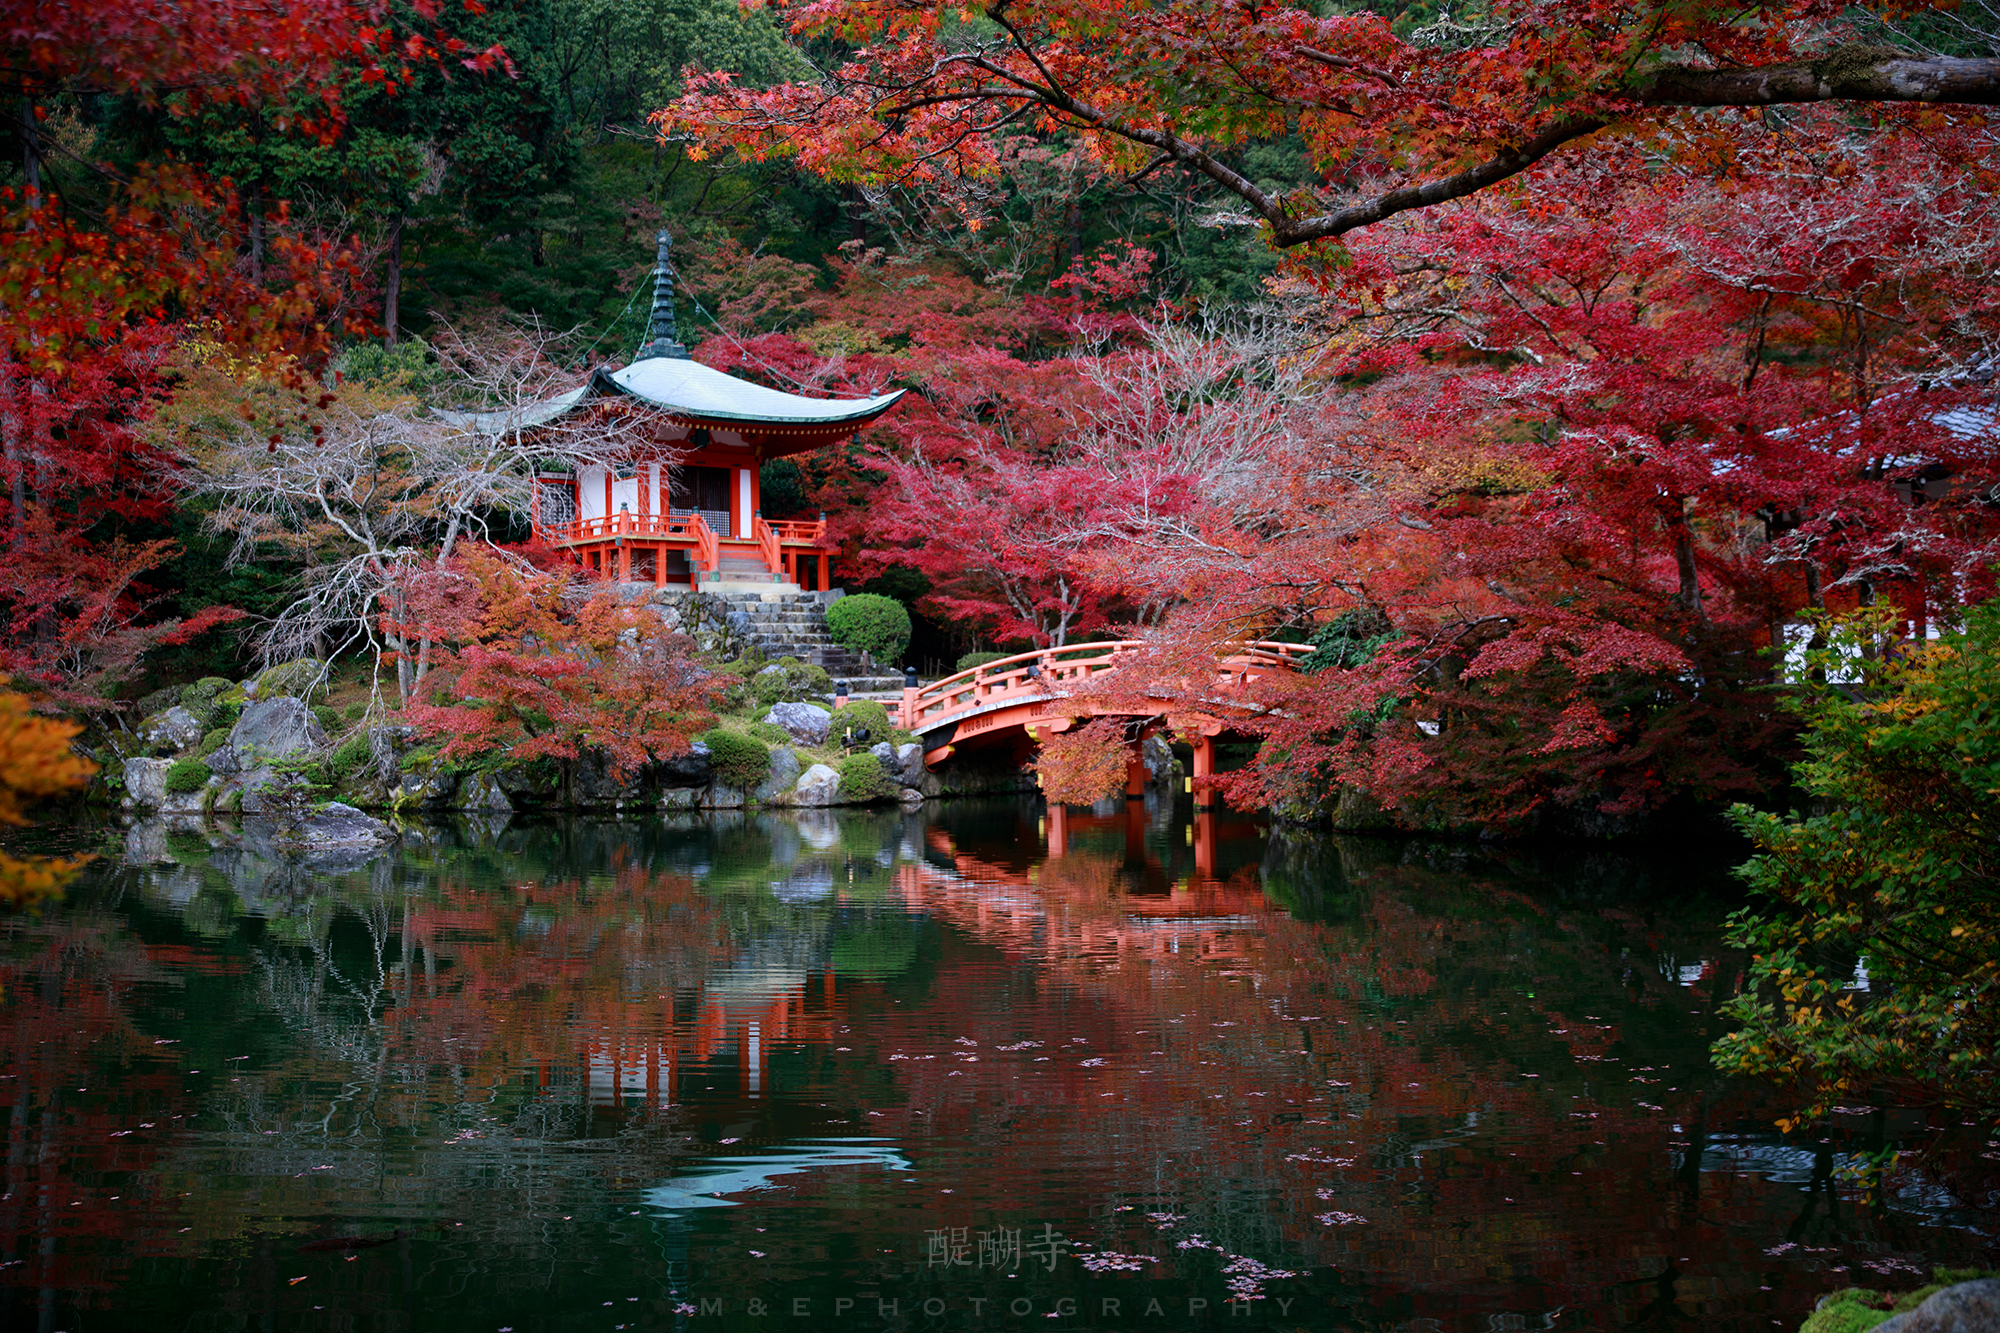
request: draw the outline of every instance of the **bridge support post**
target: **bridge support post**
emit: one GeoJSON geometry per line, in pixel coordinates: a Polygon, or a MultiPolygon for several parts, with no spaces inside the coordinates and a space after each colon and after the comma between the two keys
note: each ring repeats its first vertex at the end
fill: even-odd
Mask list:
{"type": "Polygon", "coordinates": [[[1143,801],[1145,793],[1145,785],[1148,773],[1144,763],[1141,744],[1135,744],[1128,749],[1126,769],[1125,796],[1128,801],[1143,801]]]}
{"type": "Polygon", "coordinates": [[[1199,734],[1192,738],[1193,762],[1192,784],[1194,807],[1197,811],[1212,809],[1216,799],[1209,784],[1214,774],[1214,750],[1215,740],[1213,736],[1199,734]]]}
{"type": "Polygon", "coordinates": [[[1214,814],[1203,811],[1194,815],[1193,842],[1197,876],[1203,880],[1213,880],[1215,876],[1216,846],[1216,820],[1214,814]]]}

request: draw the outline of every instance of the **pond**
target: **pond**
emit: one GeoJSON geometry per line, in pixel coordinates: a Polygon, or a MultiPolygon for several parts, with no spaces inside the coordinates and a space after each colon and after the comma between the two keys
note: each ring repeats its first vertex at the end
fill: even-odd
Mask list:
{"type": "Polygon", "coordinates": [[[1718,1080],[1706,1058],[1741,963],[1719,940],[1734,894],[1723,849],[1632,858],[1601,850],[1528,851],[1331,837],[1148,803],[1050,817],[1031,801],[938,803],[911,814],[819,812],[415,827],[390,851],[296,857],[227,830],[145,823],[110,831],[107,852],[58,909],[4,922],[0,1327],[66,1333],[118,1330],[1368,1329],[1794,1328],[1825,1290],[1967,1259],[1978,1236],[1921,1180],[1871,1189],[1862,1154],[1883,1138],[1781,1139],[1762,1089],[1718,1080]]]}

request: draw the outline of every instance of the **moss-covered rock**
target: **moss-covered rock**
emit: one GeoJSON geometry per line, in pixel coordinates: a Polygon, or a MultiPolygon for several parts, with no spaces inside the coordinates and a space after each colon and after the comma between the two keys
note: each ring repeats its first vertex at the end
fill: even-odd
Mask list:
{"type": "Polygon", "coordinates": [[[748,682],[751,694],[756,704],[766,709],[780,702],[806,702],[830,695],[833,687],[832,679],[824,668],[800,662],[797,658],[784,657],[758,671],[748,682]]]}
{"type": "Polygon", "coordinates": [[[315,658],[302,658],[269,667],[255,678],[254,695],[261,701],[280,696],[287,696],[305,699],[314,693],[324,691],[327,678],[327,663],[315,658]]]}
{"type": "Polygon", "coordinates": [[[839,782],[838,792],[841,802],[865,804],[891,799],[897,794],[898,787],[873,753],[861,753],[847,756],[838,764],[839,782]]]}
{"type": "Polygon", "coordinates": [[[214,775],[208,764],[197,758],[184,758],[171,763],[165,771],[163,784],[165,795],[183,795],[199,791],[209,783],[214,775]]]}

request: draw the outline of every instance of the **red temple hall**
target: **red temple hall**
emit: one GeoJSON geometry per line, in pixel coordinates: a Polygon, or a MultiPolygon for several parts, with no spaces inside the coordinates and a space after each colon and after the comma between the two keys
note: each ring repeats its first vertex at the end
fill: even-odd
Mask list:
{"type": "Polygon", "coordinates": [[[747,381],[693,361],[676,337],[669,234],[660,231],[649,339],[630,364],[616,371],[597,370],[585,386],[542,404],[510,428],[542,426],[565,415],[633,399],[658,413],[665,424],[656,434],[659,455],[616,466],[579,462],[566,471],[536,473],[531,516],[536,537],[610,578],[666,585],[752,584],[774,592],[787,586],[827,589],[829,570],[824,521],[768,521],[761,513],[760,468],[768,460],[804,453],[847,438],[895,405],[903,391],[872,398],[839,400],[804,397],[747,381]]]}

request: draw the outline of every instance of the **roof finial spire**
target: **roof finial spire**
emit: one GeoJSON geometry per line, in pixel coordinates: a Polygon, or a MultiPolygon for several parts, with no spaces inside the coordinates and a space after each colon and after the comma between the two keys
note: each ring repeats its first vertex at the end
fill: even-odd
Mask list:
{"type": "Polygon", "coordinates": [[[647,341],[638,351],[635,360],[657,357],[688,359],[687,349],[678,341],[674,309],[674,275],[670,255],[671,235],[664,228],[657,233],[657,256],[654,277],[654,296],[647,341]]]}

